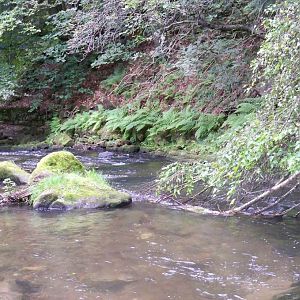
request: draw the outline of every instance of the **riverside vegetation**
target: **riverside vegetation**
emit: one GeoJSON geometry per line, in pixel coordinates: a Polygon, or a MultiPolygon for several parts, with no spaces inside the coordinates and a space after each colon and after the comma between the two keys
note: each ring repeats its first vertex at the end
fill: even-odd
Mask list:
{"type": "Polygon", "coordinates": [[[98,144],[103,147],[114,148],[132,152],[140,148],[193,155],[194,160],[186,163],[176,162],[163,170],[156,187],[166,198],[188,194],[188,200],[183,200],[186,208],[207,213],[228,215],[246,213],[257,215],[268,214],[281,216],[291,212],[297,216],[300,203],[291,201],[288,197],[298,191],[300,172],[300,97],[299,93],[300,9],[298,1],[223,0],[163,1],[110,0],[92,1],[9,1],[1,0],[0,5],[1,12],[0,25],[1,76],[0,95],[4,106],[30,104],[30,112],[40,112],[49,122],[48,143],[70,146],[76,143],[98,144]]]}

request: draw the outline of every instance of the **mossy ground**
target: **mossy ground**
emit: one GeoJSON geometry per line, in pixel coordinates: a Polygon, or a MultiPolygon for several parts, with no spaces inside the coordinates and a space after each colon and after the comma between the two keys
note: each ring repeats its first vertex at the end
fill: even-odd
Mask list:
{"type": "Polygon", "coordinates": [[[59,195],[67,199],[72,200],[79,197],[89,197],[97,195],[97,191],[102,190],[111,190],[111,188],[101,175],[94,172],[90,171],[83,176],[76,173],[72,173],[56,175],[50,176],[42,180],[38,183],[32,187],[32,202],[43,192],[47,190],[51,190],[55,191],[59,195]]]}
{"type": "Polygon", "coordinates": [[[93,171],[89,171],[84,174],[73,173],[54,175],[43,179],[39,182],[31,187],[32,196],[31,197],[31,204],[36,208],[57,208],[57,207],[66,209],[73,208],[87,207],[89,208],[116,207],[124,203],[130,204],[131,200],[129,195],[115,190],[109,186],[109,185],[101,175],[93,171]]]}

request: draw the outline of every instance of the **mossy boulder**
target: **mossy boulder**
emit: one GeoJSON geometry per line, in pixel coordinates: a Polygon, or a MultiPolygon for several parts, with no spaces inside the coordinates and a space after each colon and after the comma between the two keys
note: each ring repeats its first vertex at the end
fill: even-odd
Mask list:
{"type": "Polygon", "coordinates": [[[136,153],[140,151],[140,147],[137,145],[122,145],[124,146],[120,147],[120,151],[127,153],[136,153]]]}
{"type": "Polygon", "coordinates": [[[87,172],[84,175],[76,173],[63,174],[59,175],[53,175],[43,179],[31,188],[32,189],[31,202],[34,209],[46,210],[50,209],[68,210],[78,208],[115,208],[124,206],[130,204],[132,200],[129,194],[117,191],[108,185],[101,175],[94,172],[87,172]]]}
{"type": "Polygon", "coordinates": [[[73,173],[85,173],[85,168],[81,162],[71,153],[67,151],[58,151],[49,154],[40,160],[35,169],[32,173],[30,179],[31,183],[56,174],[73,173]]]}
{"type": "Polygon", "coordinates": [[[102,140],[108,141],[113,140],[117,140],[121,138],[121,135],[111,130],[104,126],[97,132],[97,134],[101,139],[102,140]]]}
{"type": "Polygon", "coordinates": [[[64,133],[59,133],[55,135],[54,135],[52,139],[51,140],[52,143],[57,146],[67,147],[71,147],[74,146],[74,142],[73,140],[68,134],[64,133]]]}
{"type": "Polygon", "coordinates": [[[10,161],[3,161],[5,162],[0,162],[0,181],[2,181],[7,178],[11,179],[13,181],[18,185],[26,184],[29,182],[30,174],[15,164],[14,162],[10,161]]]}

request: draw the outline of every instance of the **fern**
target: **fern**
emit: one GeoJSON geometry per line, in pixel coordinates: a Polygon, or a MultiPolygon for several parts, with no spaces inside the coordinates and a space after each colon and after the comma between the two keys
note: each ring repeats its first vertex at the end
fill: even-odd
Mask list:
{"type": "Polygon", "coordinates": [[[189,107],[188,107],[182,111],[178,111],[173,108],[167,111],[162,114],[161,118],[157,119],[154,125],[149,131],[148,140],[153,141],[156,137],[160,137],[168,140],[173,137],[175,137],[179,134],[186,136],[190,134],[194,131],[196,125],[196,121],[198,116],[198,113],[194,111],[189,107]]]}
{"type": "Polygon", "coordinates": [[[197,123],[196,121],[199,115],[198,113],[193,110],[189,107],[188,107],[181,112],[180,111],[177,119],[177,123],[175,125],[175,129],[182,133],[188,134],[194,130],[197,123]]]}
{"type": "Polygon", "coordinates": [[[208,136],[210,132],[212,132],[218,130],[221,126],[224,121],[225,117],[224,115],[203,114],[202,114],[201,114],[198,119],[195,128],[197,129],[195,133],[196,140],[197,139],[202,139],[208,136]]]}
{"type": "Polygon", "coordinates": [[[82,131],[84,128],[84,126],[87,122],[89,120],[90,114],[89,112],[85,112],[77,114],[76,114],[74,118],[69,119],[65,122],[62,125],[60,131],[65,132],[73,133],[82,131]]]}
{"type": "Polygon", "coordinates": [[[259,98],[258,99],[254,98],[255,99],[247,99],[252,101],[250,102],[244,102],[239,104],[235,113],[231,114],[225,122],[224,122],[222,127],[228,127],[234,129],[238,128],[250,120],[253,116],[260,106],[261,102],[259,98]]]}
{"type": "Polygon", "coordinates": [[[89,118],[83,126],[82,125],[83,130],[89,130],[89,128],[92,132],[96,132],[98,130],[105,124],[106,120],[106,115],[105,111],[103,107],[99,105],[98,108],[98,110],[91,113],[89,118]]]}
{"type": "Polygon", "coordinates": [[[129,115],[124,118],[123,123],[125,126],[123,132],[125,140],[126,139],[130,139],[134,142],[141,142],[144,138],[145,133],[151,128],[153,127],[159,116],[159,110],[151,109],[147,108],[143,108],[138,110],[132,114],[129,115]],[[141,133],[140,138],[138,135],[141,133]]]}
{"type": "Polygon", "coordinates": [[[107,120],[107,122],[105,126],[108,130],[114,131],[118,131],[122,132],[125,128],[127,123],[125,121],[124,123],[125,116],[126,118],[128,111],[125,109],[127,108],[117,108],[107,112],[106,122],[107,120]]]}
{"type": "Polygon", "coordinates": [[[61,131],[61,121],[56,115],[55,118],[54,116],[50,122],[50,130],[52,134],[56,134],[61,131]]]}
{"type": "Polygon", "coordinates": [[[161,118],[158,119],[154,125],[149,131],[148,140],[153,141],[155,137],[160,136],[164,137],[168,137],[170,131],[174,126],[177,120],[178,114],[174,109],[170,109],[162,114],[161,118]]]}

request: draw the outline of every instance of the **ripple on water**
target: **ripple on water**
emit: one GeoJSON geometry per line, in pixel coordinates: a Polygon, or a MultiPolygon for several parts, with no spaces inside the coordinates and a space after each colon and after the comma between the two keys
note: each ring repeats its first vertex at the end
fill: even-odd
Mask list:
{"type": "MultiPolygon", "coordinates": [[[[110,299],[140,299],[144,300],[163,299],[260,299],[267,300],[288,290],[293,282],[299,280],[300,268],[300,228],[298,222],[275,223],[239,218],[228,219],[203,217],[180,211],[174,211],[142,202],[136,202],[131,208],[112,211],[76,211],[65,213],[40,213],[25,209],[8,209],[0,211],[0,299],[110,299]]],[[[129,190],[139,198],[141,185],[152,180],[159,170],[167,161],[156,160],[146,156],[99,152],[89,153],[78,152],[77,154],[82,161],[102,172],[112,183],[120,188],[129,190]]],[[[1,152],[0,160],[11,158],[31,170],[46,151],[37,152],[1,152]]],[[[297,286],[290,289],[297,292],[297,286]]]]}

